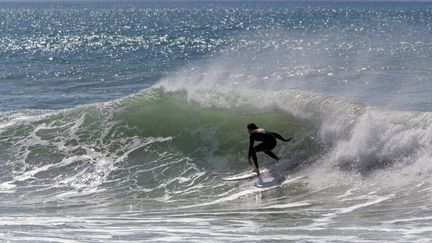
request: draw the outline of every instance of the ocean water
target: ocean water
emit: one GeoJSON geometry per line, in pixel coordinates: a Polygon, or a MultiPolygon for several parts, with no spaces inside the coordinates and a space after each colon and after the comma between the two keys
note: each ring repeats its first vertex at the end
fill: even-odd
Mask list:
{"type": "Polygon", "coordinates": [[[348,2],[164,2],[96,2],[0,3],[0,240],[7,242],[344,242],[429,242],[432,238],[432,68],[432,3],[348,2]],[[258,178],[236,182],[222,181],[223,177],[253,169],[247,165],[248,136],[245,126],[249,121],[286,137],[294,136],[293,142],[279,144],[274,151],[283,158],[278,162],[259,154],[259,163],[269,171],[258,178]]]}

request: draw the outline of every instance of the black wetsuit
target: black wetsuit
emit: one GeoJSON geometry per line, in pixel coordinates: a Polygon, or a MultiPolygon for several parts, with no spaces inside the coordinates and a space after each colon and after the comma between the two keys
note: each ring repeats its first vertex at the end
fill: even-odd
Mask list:
{"type": "Polygon", "coordinates": [[[257,159],[256,152],[263,152],[270,156],[271,157],[276,160],[277,160],[281,159],[275,155],[271,150],[274,149],[277,143],[276,138],[278,139],[286,142],[291,140],[293,138],[286,139],[284,138],[280,135],[276,133],[272,132],[268,132],[264,131],[265,132],[252,132],[250,135],[250,140],[249,151],[248,160],[252,157],[254,164],[256,168],[259,168],[258,165],[257,159]],[[260,141],[263,142],[254,147],[254,141],[260,141]]]}

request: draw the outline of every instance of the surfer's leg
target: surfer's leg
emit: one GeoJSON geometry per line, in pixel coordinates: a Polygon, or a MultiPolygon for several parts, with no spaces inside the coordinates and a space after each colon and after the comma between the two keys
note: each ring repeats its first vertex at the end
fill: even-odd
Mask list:
{"type": "Polygon", "coordinates": [[[269,151],[264,151],[264,153],[265,153],[277,161],[281,160],[280,159],[279,157],[274,154],[271,150],[267,150],[269,151]]]}
{"type": "Polygon", "coordinates": [[[252,158],[255,168],[253,171],[254,172],[259,176],[260,174],[259,167],[257,159],[257,158],[255,150],[252,155],[252,158]]]}
{"type": "Polygon", "coordinates": [[[274,138],[271,140],[269,140],[262,143],[256,146],[254,149],[255,152],[261,151],[265,153],[274,159],[278,161],[280,158],[273,153],[272,150],[273,149],[276,147],[276,141],[274,138]]]}
{"type": "Polygon", "coordinates": [[[270,156],[271,157],[276,160],[279,160],[279,158],[271,151],[276,145],[275,139],[274,141],[266,142],[261,143],[254,147],[252,157],[255,166],[255,170],[253,172],[257,173],[258,177],[260,174],[259,168],[257,160],[256,152],[263,152],[270,156]]]}
{"type": "Polygon", "coordinates": [[[260,174],[259,167],[257,158],[256,153],[257,152],[263,152],[267,150],[267,145],[263,143],[256,145],[253,150],[252,157],[254,163],[255,169],[254,168],[253,172],[257,173],[258,177],[260,174]]]}

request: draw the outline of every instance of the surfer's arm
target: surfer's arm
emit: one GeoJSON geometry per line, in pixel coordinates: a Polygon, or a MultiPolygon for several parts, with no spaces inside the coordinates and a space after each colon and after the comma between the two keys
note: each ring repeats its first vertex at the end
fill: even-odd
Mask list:
{"type": "Polygon", "coordinates": [[[253,154],[253,151],[254,141],[252,133],[250,136],[250,142],[249,146],[248,159],[252,159],[251,158],[253,154]]]}
{"type": "Polygon", "coordinates": [[[287,142],[292,140],[292,137],[291,137],[287,139],[283,138],[280,134],[272,132],[270,133],[276,138],[282,141],[287,142]]]}

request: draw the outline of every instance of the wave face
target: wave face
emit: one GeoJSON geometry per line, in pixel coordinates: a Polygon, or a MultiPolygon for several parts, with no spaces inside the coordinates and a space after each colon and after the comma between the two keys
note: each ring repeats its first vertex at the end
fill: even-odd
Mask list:
{"type": "MultiPolygon", "coordinates": [[[[278,166],[286,176],[294,170],[312,177],[310,183],[314,182],[314,173],[321,173],[320,180],[328,179],[327,184],[334,179],[334,167],[343,173],[338,179],[344,179],[350,172],[377,180],[385,173],[387,178],[380,183],[391,185],[395,182],[389,178],[408,183],[425,181],[429,178],[428,160],[431,146],[431,114],[422,112],[407,112],[389,111],[350,102],[334,97],[296,90],[286,91],[261,91],[257,90],[239,91],[211,89],[167,91],[163,87],[145,90],[138,94],[116,101],[79,107],[64,111],[47,113],[42,115],[15,115],[15,119],[4,122],[1,135],[2,162],[2,189],[17,198],[16,194],[37,200],[54,199],[76,193],[90,193],[92,197],[137,198],[174,202],[194,198],[194,202],[219,197],[227,185],[221,184],[217,175],[244,170],[248,141],[245,126],[250,121],[296,139],[293,144],[280,146],[277,151],[285,158],[278,166]]],[[[269,163],[266,157],[260,157],[264,164],[269,163]]]]}
{"type": "Polygon", "coordinates": [[[9,161],[2,164],[2,188],[13,195],[12,198],[29,197],[34,204],[38,199],[46,201],[47,197],[53,200],[76,193],[94,197],[137,198],[166,201],[175,201],[193,197],[195,202],[202,196],[207,197],[218,196],[207,192],[221,187],[215,174],[237,171],[244,167],[245,157],[245,149],[248,145],[245,124],[251,120],[283,130],[288,135],[296,131],[309,130],[293,118],[270,110],[261,114],[247,109],[240,117],[235,109],[205,109],[198,105],[188,103],[184,93],[166,93],[158,89],[148,89],[136,95],[112,102],[84,106],[60,112],[54,112],[40,116],[29,116],[21,119],[14,124],[10,122],[3,126],[1,139],[2,161],[9,161]]]}

